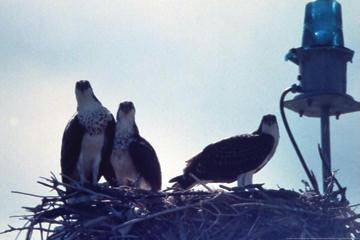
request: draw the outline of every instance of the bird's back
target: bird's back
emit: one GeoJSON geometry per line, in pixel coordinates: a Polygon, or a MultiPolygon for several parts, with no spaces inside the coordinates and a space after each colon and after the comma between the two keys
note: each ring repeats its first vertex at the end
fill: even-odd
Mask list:
{"type": "Polygon", "coordinates": [[[188,161],[186,168],[184,169],[184,173],[192,173],[199,178],[204,180],[209,179],[215,181],[230,182],[235,181],[238,175],[256,168],[261,165],[262,161],[271,150],[271,146],[274,140],[272,136],[265,134],[258,135],[256,134],[245,134],[226,139],[210,145],[206,147],[203,151],[188,161]]]}

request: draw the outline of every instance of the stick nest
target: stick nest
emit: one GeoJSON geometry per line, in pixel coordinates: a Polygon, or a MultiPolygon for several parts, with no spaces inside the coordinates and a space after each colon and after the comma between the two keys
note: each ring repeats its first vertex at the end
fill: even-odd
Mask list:
{"type": "Polygon", "coordinates": [[[34,232],[38,232],[36,239],[60,240],[59,239],[73,240],[90,239],[88,240],[153,239],[175,240],[206,239],[226,240],[237,239],[334,238],[356,239],[360,237],[360,230],[359,215],[354,212],[345,197],[345,189],[323,195],[316,194],[306,186],[304,191],[297,192],[283,189],[273,190],[264,189],[261,185],[253,185],[243,188],[230,188],[223,186],[217,191],[183,191],[171,189],[156,193],[132,188],[125,188],[117,189],[104,184],[97,186],[84,186],[74,183],[73,188],[77,191],[69,195],[65,193],[64,186],[54,175],[49,178],[43,178],[39,183],[56,192],[56,196],[41,196],[32,194],[17,192],[23,194],[41,198],[41,203],[34,207],[24,207],[30,214],[17,217],[26,221],[24,227],[16,228],[11,226],[4,232],[19,231],[25,231],[27,240],[36,238],[34,232]]]}

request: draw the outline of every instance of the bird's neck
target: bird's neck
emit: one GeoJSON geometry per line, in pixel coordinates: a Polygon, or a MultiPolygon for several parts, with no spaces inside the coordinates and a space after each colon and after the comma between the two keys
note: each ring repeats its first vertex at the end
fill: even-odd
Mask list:
{"type": "Polygon", "coordinates": [[[102,106],[100,102],[95,100],[96,99],[90,99],[86,100],[86,101],[82,99],[78,99],[77,111],[80,113],[83,112],[90,112],[98,110],[102,108],[102,106]]]}
{"type": "Polygon", "coordinates": [[[271,126],[264,124],[263,125],[261,128],[261,133],[267,134],[272,136],[276,141],[279,139],[279,129],[277,124],[272,124],[271,126]]]}
{"type": "Polygon", "coordinates": [[[139,134],[138,131],[135,121],[133,119],[125,118],[118,121],[116,125],[116,138],[127,138],[135,136],[139,134]]]}

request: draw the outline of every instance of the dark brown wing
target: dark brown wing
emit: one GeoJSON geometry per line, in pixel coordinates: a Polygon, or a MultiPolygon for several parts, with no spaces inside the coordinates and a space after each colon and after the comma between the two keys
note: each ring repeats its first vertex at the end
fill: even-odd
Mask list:
{"type": "Polygon", "coordinates": [[[155,151],[151,145],[144,139],[139,136],[138,138],[129,145],[129,152],[132,159],[134,165],[136,169],[145,180],[150,184],[153,191],[157,191],[161,189],[161,170],[159,162],[155,151]]]}
{"type": "Polygon", "coordinates": [[[184,170],[184,174],[192,173],[200,179],[225,182],[230,182],[235,181],[238,175],[245,172],[258,169],[272,149],[274,143],[274,139],[271,135],[265,134],[257,135],[242,135],[226,139],[208,146],[199,154],[190,160],[189,161],[187,166],[184,170]]]}
{"type": "MultiPolygon", "coordinates": [[[[61,157],[61,170],[62,174],[67,176],[76,180],[74,174],[79,157],[81,149],[81,144],[83,136],[85,132],[84,127],[80,124],[77,116],[70,120],[66,127],[64,131],[62,140],[61,157]]],[[[62,181],[66,183],[70,182],[65,178],[63,176],[62,181]]]]}
{"type": "Polygon", "coordinates": [[[116,185],[116,181],[115,174],[112,167],[110,159],[113,146],[116,124],[113,116],[111,114],[111,119],[108,123],[105,129],[104,144],[102,150],[102,159],[100,169],[100,174],[99,178],[103,175],[106,180],[106,181],[110,183],[110,185],[114,186],[116,185]]]}

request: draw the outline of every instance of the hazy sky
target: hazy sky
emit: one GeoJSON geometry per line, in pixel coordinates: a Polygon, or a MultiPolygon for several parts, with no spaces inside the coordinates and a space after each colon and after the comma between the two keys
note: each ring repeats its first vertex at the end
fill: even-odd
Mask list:
{"type": "MultiPolygon", "coordinates": [[[[0,229],[4,229],[8,223],[21,225],[7,216],[23,213],[20,206],[33,206],[37,200],[9,193],[14,190],[45,194],[49,193],[36,183],[39,176],[49,176],[50,171],[60,173],[59,159],[63,129],[75,110],[74,83],[80,79],[90,79],[96,95],[104,105],[115,114],[119,102],[130,99],[135,103],[140,133],[151,142],[157,152],[162,168],[164,187],[170,178],[181,173],[185,161],[200,151],[208,144],[233,135],[255,131],[263,114],[274,113],[279,117],[281,140],[273,159],[254,177],[256,183],[265,183],[268,188],[284,187],[297,190],[302,187],[301,180],[306,178],[282,125],[278,108],[278,101],[282,90],[297,82],[298,66],[283,60],[289,48],[300,46],[302,33],[305,0],[265,0],[179,1],[166,0],[92,1],[0,0],[0,108],[2,112],[0,116],[0,160],[1,164],[0,187],[0,229]]],[[[333,169],[340,169],[338,177],[342,184],[348,187],[348,196],[353,203],[360,202],[359,176],[360,172],[360,113],[353,113],[341,117],[339,121],[331,119],[333,169]]],[[[342,2],[345,45],[356,52],[353,61],[348,68],[348,91],[355,99],[360,100],[360,0],[347,0],[342,2]]],[[[320,119],[299,118],[297,114],[287,112],[291,126],[307,161],[320,180],[321,176],[317,145],[320,140],[320,119]]]]}

